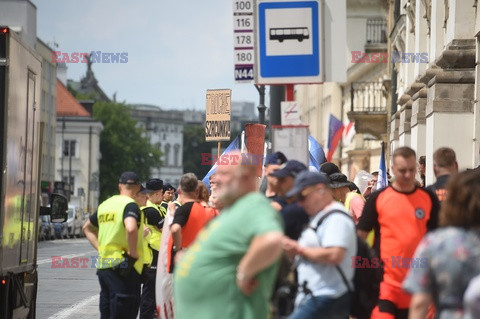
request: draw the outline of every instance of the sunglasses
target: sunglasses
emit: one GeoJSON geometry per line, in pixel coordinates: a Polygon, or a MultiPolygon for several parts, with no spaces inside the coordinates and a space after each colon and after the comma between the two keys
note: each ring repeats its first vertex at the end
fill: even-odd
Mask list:
{"type": "MultiPolygon", "coordinates": [[[[315,185],[312,186],[307,188],[301,191],[299,195],[297,197],[297,201],[300,202],[304,201],[308,196],[317,190],[315,185]]],[[[324,189],[318,189],[319,192],[320,190],[323,194],[324,189]]]]}

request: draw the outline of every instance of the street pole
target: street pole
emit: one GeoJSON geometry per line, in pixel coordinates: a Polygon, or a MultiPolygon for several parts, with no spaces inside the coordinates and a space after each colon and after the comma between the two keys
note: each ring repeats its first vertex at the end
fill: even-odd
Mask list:
{"type": "Polygon", "coordinates": [[[70,140],[69,143],[69,180],[69,201],[72,194],[72,153],[72,144],[73,140],[70,140]]]}
{"type": "Polygon", "coordinates": [[[281,102],[285,100],[285,86],[283,85],[271,85],[270,88],[270,120],[271,126],[276,125],[281,125],[281,111],[280,113],[281,102]]]}
{"type": "Polygon", "coordinates": [[[62,140],[61,151],[62,149],[61,155],[62,153],[61,162],[61,174],[60,181],[63,182],[64,170],[64,161],[65,151],[64,146],[65,148],[64,141],[64,132],[66,127],[65,122],[65,117],[62,117],[62,140]]]}
{"type": "Polygon", "coordinates": [[[257,108],[259,112],[259,124],[265,124],[265,113],[266,109],[265,102],[265,86],[263,85],[258,85],[254,84],[255,87],[259,93],[259,105],[257,108]]]}

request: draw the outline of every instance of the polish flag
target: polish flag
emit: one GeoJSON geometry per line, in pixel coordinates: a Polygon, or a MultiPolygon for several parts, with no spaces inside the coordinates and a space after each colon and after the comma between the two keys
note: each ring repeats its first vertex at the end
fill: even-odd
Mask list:
{"type": "Polygon", "coordinates": [[[343,132],[343,145],[347,146],[348,145],[350,144],[353,138],[356,133],[355,128],[355,123],[353,122],[348,122],[345,126],[345,128],[343,132]]]}

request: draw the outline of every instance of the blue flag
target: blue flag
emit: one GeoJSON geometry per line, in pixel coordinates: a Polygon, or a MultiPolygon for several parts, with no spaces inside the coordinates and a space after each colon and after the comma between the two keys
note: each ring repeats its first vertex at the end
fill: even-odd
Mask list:
{"type": "MultiPolygon", "coordinates": [[[[238,135],[228,146],[225,150],[221,155],[227,154],[228,153],[234,150],[240,150],[240,146],[239,137],[238,135]]],[[[217,166],[216,162],[205,176],[202,181],[207,187],[210,192],[210,184],[209,177],[216,172],[217,166]]]]}
{"type": "Polygon", "coordinates": [[[309,135],[308,143],[309,153],[309,166],[313,166],[314,167],[319,171],[320,169],[320,165],[324,163],[326,160],[324,151],[320,144],[312,137],[314,136],[309,135]]]}
{"type": "Polygon", "coordinates": [[[385,159],[385,144],[386,143],[382,142],[382,148],[380,162],[378,178],[376,189],[379,190],[384,188],[388,186],[387,172],[386,168],[385,159]]]}

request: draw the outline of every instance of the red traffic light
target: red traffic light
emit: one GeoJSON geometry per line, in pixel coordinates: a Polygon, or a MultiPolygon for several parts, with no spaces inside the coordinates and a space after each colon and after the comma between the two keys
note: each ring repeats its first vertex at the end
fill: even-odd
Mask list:
{"type": "Polygon", "coordinates": [[[8,32],[8,28],[4,27],[2,28],[0,28],[0,33],[6,34],[8,32]]]}

